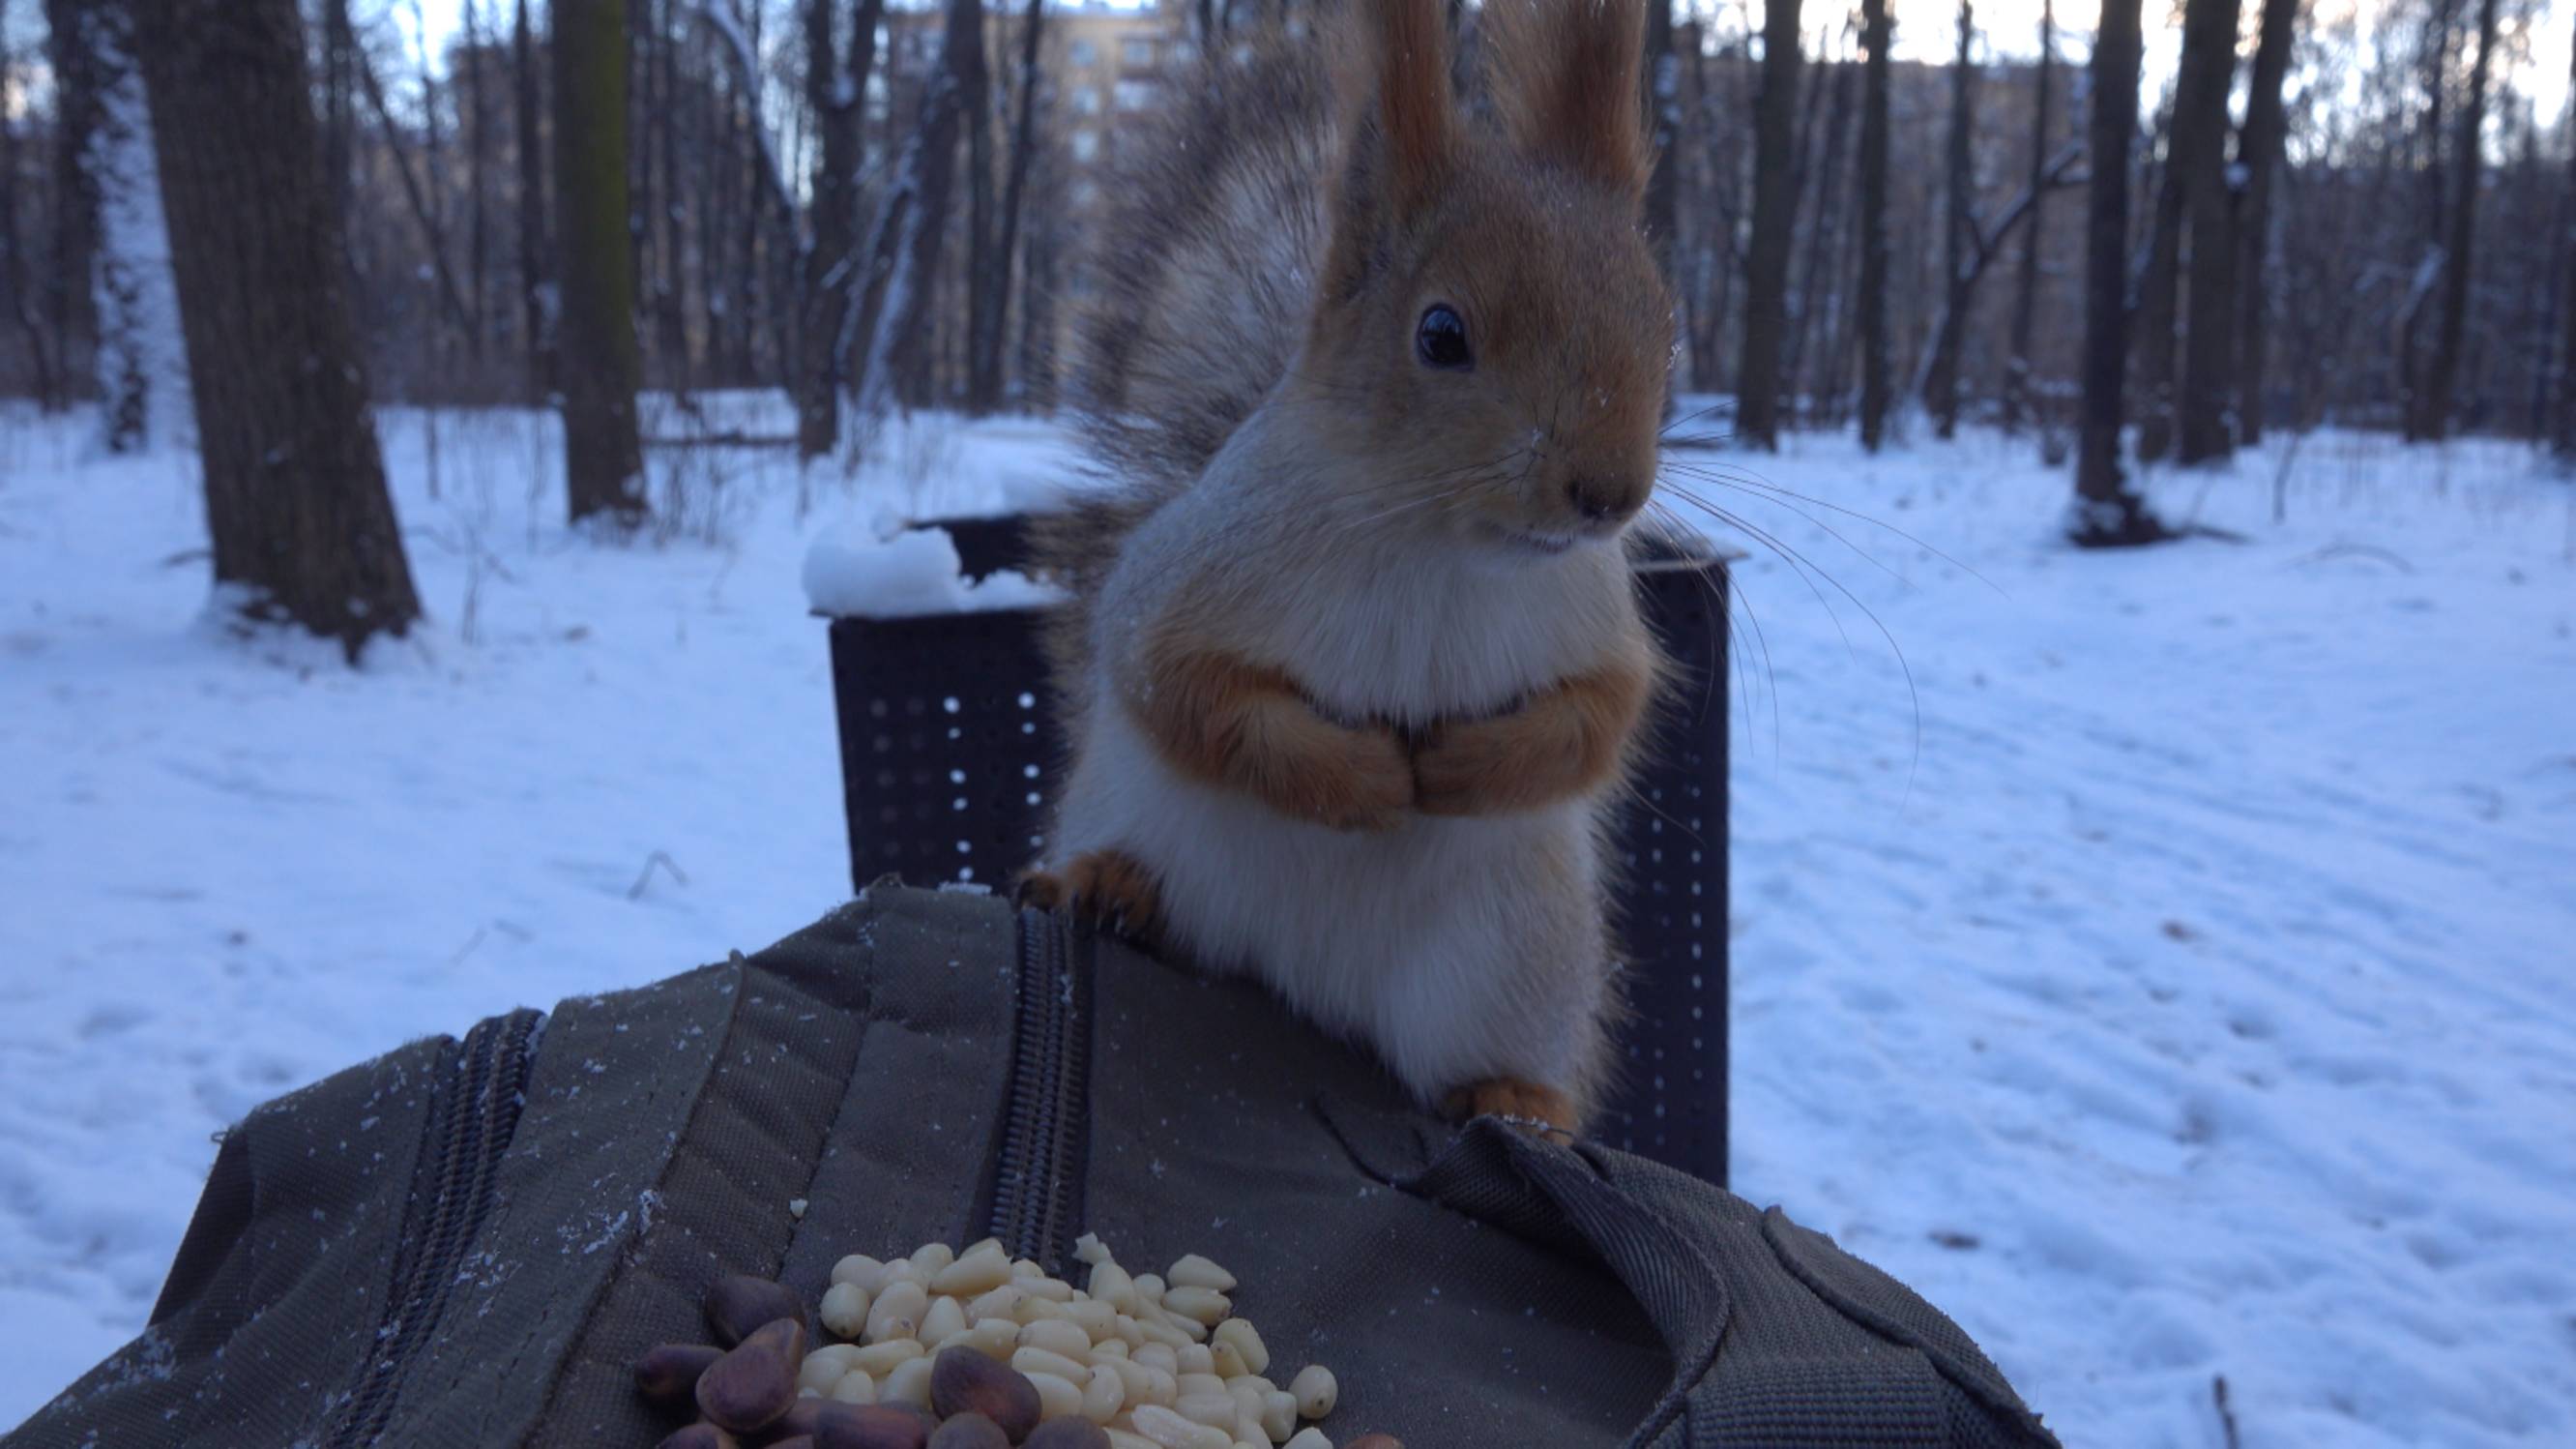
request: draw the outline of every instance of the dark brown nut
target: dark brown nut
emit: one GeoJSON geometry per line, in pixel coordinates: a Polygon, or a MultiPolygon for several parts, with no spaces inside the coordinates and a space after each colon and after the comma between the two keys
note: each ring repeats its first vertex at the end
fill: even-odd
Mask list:
{"type": "Polygon", "coordinates": [[[703,1416],[715,1424],[740,1434],[761,1430],[784,1415],[797,1400],[796,1375],[803,1356],[805,1331],[800,1322],[781,1318],[757,1329],[705,1370],[696,1383],[695,1396],[703,1416]]]}
{"type": "Polygon", "coordinates": [[[749,1275],[735,1274],[718,1278],[708,1289],[704,1303],[704,1313],[721,1346],[732,1347],[766,1324],[784,1317],[806,1327],[808,1318],[801,1298],[795,1291],[773,1281],[749,1275]]]}
{"type": "Polygon", "coordinates": [[[779,1441],[800,1436],[811,1436],[817,1433],[821,1412],[830,1400],[817,1397],[807,1397],[800,1394],[781,1417],[770,1424],[758,1436],[765,1449],[774,1449],[779,1441]]]}
{"type": "Polygon", "coordinates": [[[1027,1377],[975,1349],[958,1345],[941,1351],[935,1359],[932,1374],[932,1408],[942,1420],[964,1413],[979,1413],[996,1424],[1013,1444],[1025,1439],[1039,1424],[1042,1406],[1036,1387],[1027,1377]]]}
{"type": "Polygon", "coordinates": [[[968,1412],[948,1419],[930,1436],[929,1449],[1009,1449],[1010,1440],[995,1422],[981,1413],[968,1412]]]}
{"type": "Polygon", "coordinates": [[[658,1449],[739,1449],[739,1441],[731,1434],[711,1423],[699,1422],[678,1430],[660,1442],[658,1449]]]}
{"type": "Polygon", "coordinates": [[[835,1404],[825,1407],[814,1438],[816,1449],[926,1449],[931,1426],[928,1417],[899,1406],[835,1404]]]}
{"type": "Polygon", "coordinates": [[[635,1370],[639,1390],[647,1400],[661,1407],[687,1410],[693,1403],[693,1392],[700,1375],[723,1355],[723,1350],[711,1345],[689,1344],[662,1344],[650,1349],[638,1359],[635,1370]]]}
{"type": "Polygon", "coordinates": [[[1346,1444],[1343,1449],[1403,1449],[1402,1441],[1393,1436],[1381,1432],[1367,1434],[1346,1444]]]}
{"type": "Polygon", "coordinates": [[[1105,1430],[1085,1419],[1064,1418],[1044,1423],[1026,1439],[1020,1449],[1111,1449],[1111,1442],[1105,1430]]]}

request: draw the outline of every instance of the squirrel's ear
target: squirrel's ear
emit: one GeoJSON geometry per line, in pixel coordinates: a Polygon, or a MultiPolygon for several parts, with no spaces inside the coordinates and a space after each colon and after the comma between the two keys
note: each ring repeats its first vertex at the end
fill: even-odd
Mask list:
{"type": "Polygon", "coordinates": [[[1346,85],[1364,99],[1353,133],[1355,151],[1346,185],[1373,191],[1401,217],[1428,200],[1450,169],[1458,120],[1451,82],[1445,21],[1438,0],[1367,0],[1355,7],[1367,15],[1353,27],[1346,85]]]}
{"type": "Polygon", "coordinates": [[[1642,0],[1486,0],[1481,20],[1489,93],[1507,132],[1523,151],[1642,200],[1653,161],[1639,79],[1646,14],[1642,0]]]}

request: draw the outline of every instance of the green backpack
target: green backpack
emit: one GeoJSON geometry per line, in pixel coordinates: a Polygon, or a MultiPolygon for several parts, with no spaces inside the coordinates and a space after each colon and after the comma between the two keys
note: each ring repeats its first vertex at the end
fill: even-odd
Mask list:
{"type": "Polygon", "coordinates": [[[1514,1445],[2041,1445],[2055,1441],[1963,1331],[1915,1294],[1819,1235],[1698,1180],[1613,1149],[1547,1144],[1488,1120],[1457,1129],[1417,1110],[1367,1057],[1304,1026],[1252,985],[1200,977],[985,895],[881,887],[770,949],[639,989],[493,1018],[457,1039],[426,1039],[265,1105],[228,1133],[148,1328],[3,1440],[6,1449],[389,1445],[421,1449],[653,1445],[673,1427],[638,1398],[632,1365],[655,1342],[702,1339],[701,1294],[719,1274],[761,1273],[817,1298],[841,1255],[998,1235],[1013,1254],[1068,1267],[1075,1237],[1094,1230],[1135,1263],[1206,1252],[1240,1275],[1242,1303],[1281,1362],[1330,1364],[1341,1383],[1334,1438],[1383,1429],[1412,1449],[1514,1445]]]}

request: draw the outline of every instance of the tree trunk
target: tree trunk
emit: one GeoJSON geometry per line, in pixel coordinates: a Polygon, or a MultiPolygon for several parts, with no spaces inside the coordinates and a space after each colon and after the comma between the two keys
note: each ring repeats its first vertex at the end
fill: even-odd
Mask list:
{"type": "Polygon", "coordinates": [[[2159,462],[2171,452],[2174,428],[2174,380],[2181,241],[2184,216],[2177,152],[2181,145],[2176,127],[2168,125],[2165,163],[2153,189],[2154,207],[2144,269],[2139,278],[2132,330],[2136,356],[2131,381],[2138,395],[2141,414],[2137,430],[2136,455],[2141,462],[2159,462]]]}
{"type": "Polygon", "coordinates": [[[517,0],[513,26],[514,134],[519,174],[518,221],[518,254],[527,398],[532,402],[544,402],[554,377],[552,310],[550,303],[545,166],[546,145],[541,142],[541,83],[529,11],[531,0],[517,0]]]}
{"type": "Polygon", "coordinates": [[[1745,274],[1746,314],[1738,382],[1737,438],[1743,446],[1777,452],[1780,359],[1796,195],[1793,155],[1800,38],[1798,0],[1776,0],[1766,7],[1761,87],[1756,114],[1755,196],[1745,274]]]}
{"type": "Polygon", "coordinates": [[[1673,51],[1672,0],[1648,0],[1642,78],[1650,122],[1654,162],[1645,199],[1643,218],[1646,233],[1662,273],[1669,279],[1675,278],[1675,244],[1679,228],[1679,158],[1675,153],[1678,116],[1678,67],[1673,51]]]}
{"type": "Polygon", "coordinates": [[[872,68],[883,0],[857,0],[852,6],[852,31],[844,61],[834,47],[832,13],[836,0],[807,0],[806,25],[808,99],[815,115],[819,142],[811,186],[811,244],[805,256],[803,358],[799,382],[799,456],[808,460],[828,453],[838,442],[841,380],[847,351],[846,332],[853,290],[858,174],[863,160],[862,127],[866,81],[872,68]]]}
{"type": "Polygon", "coordinates": [[[1860,152],[1860,199],[1859,242],[1861,251],[1857,320],[1861,375],[1859,434],[1865,450],[1874,453],[1882,448],[1891,400],[1888,304],[1890,241],[1887,217],[1890,134],[1890,50],[1893,26],[1889,0],[1862,0],[1866,61],[1860,152]]]}
{"type": "Polygon", "coordinates": [[[2031,348],[2036,320],[2040,259],[2045,241],[2044,212],[2047,191],[2044,174],[2048,158],[2054,55],[2053,0],[2043,0],[2029,158],[2029,184],[2034,209],[2019,255],[2009,337],[2010,352],[2003,401],[2002,420],[2006,433],[2017,432],[2031,409],[2031,348]]]}
{"type": "Polygon", "coordinates": [[[47,321],[53,333],[53,352],[67,376],[76,368],[79,353],[95,339],[97,320],[92,280],[97,260],[100,222],[99,200],[88,163],[101,121],[100,94],[86,26],[105,0],[44,0],[49,31],[47,59],[53,74],[55,97],[51,265],[47,286],[47,321]]]}
{"type": "Polygon", "coordinates": [[[2120,459],[2127,314],[2129,156],[2136,125],[2141,53],[2141,0],[2105,0],[2092,65],[2085,323],[2082,358],[2081,431],[2069,535],[2080,546],[2116,546],[2154,541],[2165,533],[2125,481],[2120,459]]]}
{"type": "Polygon", "coordinates": [[[2178,101],[2176,135],[2181,139],[2189,126],[2190,150],[2180,177],[2189,227],[2190,248],[2184,354],[2178,408],[2176,462],[2187,467],[2223,461],[2232,454],[2234,437],[2230,416],[2235,397],[2233,361],[2238,337],[2233,277],[2236,248],[2233,226],[2235,208],[2228,181],[2225,142],[2241,9],[2240,0],[2190,0],[2185,17],[2186,68],[2196,79],[2187,96],[2194,108],[2186,115],[2178,101]]]}
{"type": "MultiPolygon", "coordinates": [[[[51,413],[66,405],[50,339],[31,296],[31,273],[26,261],[27,248],[21,236],[19,209],[20,160],[15,120],[0,110],[0,295],[5,295],[9,317],[24,335],[36,400],[41,410],[51,413]]],[[[0,0],[0,77],[15,76],[16,58],[9,45],[9,0],[0,0]]]]}
{"type": "MultiPolygon", "coordinates": [[[[487,210],[490,164],[490,132],[484,71],[486,55],[479,0],[467,0],[464,9],[465,57],[464,90],[467,114],[460,123],[471,128],[468,144],[469,240],[468,248],[470,335],[472,354],[481,359],[488,313],[489,225],[487,210]]],[[[475,383],[479,388],[483,383],[479,367],[475,383]]]]}
{"type": "Polygon", "coordinates": [[[869,249],[870,268],[858,331],[869,343],[855,380],[860,412],[871,428],[918,379],[927,357],[927,327],[922,325],[936,273],[954,175],[964,82],[958,67],[981,64],[981,0],[947,0],[946,24],[938,60],[923,90],[918,121],[876,216],[869,249]]]}
{"type": "Polygon", "coordinates": [[[989,286],[999,300],[986,319],[986,331],[971,338],[970,387],[986,412],[999,406],[1004,390],[1003,345],[1020,244],[1026,184],[1036,151],[1035,100],[1044,78],[1041,66],[1045,0],[1030,0],[1021,31],[1022,51],[1008,173],[1001,204],[1000,237],[991,260],[994,274],[978,285],[989,286]]]}
{"type": "MultiPolygon", "coordinates": [[[[2560,331],[2553,448],[2556,457],[2565,468],[2576,469],[2576,136],[2571,136],[2562,208],[2566,222],[2560,239],[2560,331]]],[[[2576,57],[2571,57],[2571,95],[2576,95],[2576,57]]],[[[2570,131],[2576,133],[2576,114],[2571,114],[2570,131]]]]}
{"type": "Polygon", "coordinates": [[[1957,21],[1957,50],[1951,77],[1951,101],[1947,153],[1947,214],[1941,251],[1945,284],[1945,324],[1938,330],[1923,402],[1934,418],[1936,436],[1947,441],[1955,436],[1960,406],[1960,360],[1969,300],[1967,273],[1976,244],[1974,209],[1974,67],[1972,61],[1974,18],[1972,0],[1960,0],[1957,21]]]}
{"type": "Polygon", "coordinates": [[[2482,159],[2480,140],[2485,111],[2486,89],[2497,26],[2497,0],[2480,0],[2479,37],[2466,107],[2461,117],[2456,166],[2457,178],[2443,265],[2443,307],[2435,349],[2428,370],[2418,440],[2437,441],[2447,436],[2453,411],[2454,392],[2470,304],[2474,235],[2482,159]]]}
{"type": "Polygon", "coordinates": [[[2404,436],[2409,443],[2425,438],[2427,382],[2421,337],[2426,304],[2442,267],[2446,225],[2446,172],[2442,153],[2446,138],[2443,125],[2451,40],[2456,0],[2436,0],[2427,17],[2423,64],[2426,121],[2417,134],[2423,146],[2421,177],[2422,260],[2417,269],[2417,280],[2402,307],[2397,360],[2404,436]]]}
{"type": "Polygon", "coordinates": [[[353,663],[375,634],[403,635],[420,613],[388,490],[348,311],[337,216],[325,183],[296,0],[133,0],[170,227],[199,426],[216,585],[245,618],[291,622],[340,643],[353,663]]]}
{"type": "MultiPolygon", "coordinates": [[[[966,128],[968,145],[968,195],[967,254],[963,276],[967,317],[966,411],[981,416],[998,408],[998,379],[989,395],[979,384],[986,381],[975,366],[977,341],[999,326],[999,316],[1008,292],[995,273],[998,242],[995,209],[990,78],[983,31],[979,21],[976,44],[971,47],[972,64],[956,67],[961,90],[960,119],[966,128]]],[[[1207,13],[1207,41],[1213,44],[1215,19],[1212,9],[1207,13]]]]}
{"type": "Polygon", "coordinates": [[[146,87],[135,50],[141,12],[123,3],[97,5],[83,22],[99,111],[88,159],[91,191],[99,204],[99,243],[95,271],[96,369],[101,397],[100,447],[111,454],[136,453],[159,443],[181,442],[188,416],[186,359],[183,353],[172,257],[146,87]]]}
{"type": "Polygon", "coordinates": [[[2276,174],[2284,159],[2285,118],[2282,94],[2302,0],[2264,0],[2259,43],[2252,70],[2246,119],[2238,135],[2238,161],[2247,174],[2238,216],[2237,275],[2239,317],[2236,364],[2238,438],[2248,447],[2260,443],[2265,417],[2266,318],[2272,229],[2271,202],[2276,174]]]}
{"type": "MultiPolygon", "coordinates": [[[[2190,240],[2192,279],[2217,289],[2225,272],[2204,251],[2212,233],[2232,258],[2226,225],[2224,144],[2239,0],[2188,0],[2184,8],[2182,57],[2176,78],[2171,124],[2146,274],[2141,280],[2136,322],[2136,381],[2142,409],[2136,453],[2141,461],[2158,461],[2175,451],[2180,430],[2193,432],[2182,460],[2199,461],[2191,449],[2210,447],[2209,420],[2188,378],[2177,388],[2178,344],[2182,339],[2184,243],[2190,240]],[[2217,217],[2204,215],[2213,197],[2220,203],[2217,217]]],[[[2217,313],[2227,327],[2227,346],[2232,348],[2233,315],[2217,313]]],[[[2211,361],[2201,363],[2203,383],[2210,381],[2211,361]]],[[[2191,319],[2199,321],[2201,302],[2194,301],[2191,319]]],[[[2224,353],[2216,360],[2223,376],[2224,353]]]]}
{"type": "Polygon", "coordinates": [[[628,40],[622,0],[552,0],[553,138],[561,308],[560,367],[569,516],[576,523],[601,515],[619,527],[633,527],[646,513],[636,409],[641,367],[632,306],[634,261],[628,210],[627,123],[628,40]]]}
{"type": "Polygon", "coordinates": [[[1807,189],[1815,200],[1797,294],[1801,305],[1788,337],[1782,372],[1792,395],[1803,400],[1811,422],[1829,382],[1812,374],[1815,330],[1822,319],[1830,343],[1836,306],[1841,302],[1844,273],[1836,269],[1840,249],[1838,221],[1851,193],[1842,183],[1843,158],[1854,108],[1850,93],[1859,68],[1847,63],[1833,64],[1830,87],[1820,81],[1810,87],[1813,93],[1828,97],[1821,123],[1820,158],[1813,166],[1815,185],[1807,189]]]}

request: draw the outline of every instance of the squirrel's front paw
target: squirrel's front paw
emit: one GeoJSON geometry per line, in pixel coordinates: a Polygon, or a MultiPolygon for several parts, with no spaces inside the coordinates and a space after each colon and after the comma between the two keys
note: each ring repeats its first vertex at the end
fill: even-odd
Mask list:
{"type": "Polygon", "coordinates": [[[1351,748],[1344,762],[1345,770],[1326,812],[1315,817],[1325,824],[1341,830],[1378,831],[1396,827],[1415,802],[1415,768],[1407,744],[1392,727],[1378,726],[1351,731],[1351,748]]]}

